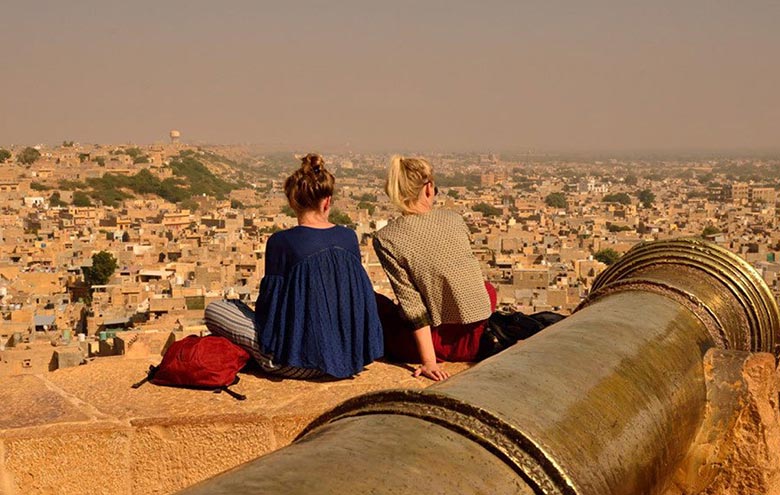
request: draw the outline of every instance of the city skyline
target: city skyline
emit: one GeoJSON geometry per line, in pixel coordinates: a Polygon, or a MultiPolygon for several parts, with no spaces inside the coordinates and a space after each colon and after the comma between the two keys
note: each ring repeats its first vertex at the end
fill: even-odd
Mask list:
{"type": "MultiPolygon", "coordinates": [[[[210,334],[205,318],[208,304],[234,298],[251,308],[276,263],[270,253],[273,237],[300,224],[283,190],[284,180],[301,162],[283,154],[251,156],[229,146],[197,147],[180,142],[142,146],[74,146],[70,142],[47,150],[17,149],[0,157],[0,299],[0,376],[3,380],[3,403],[13,405],[0,421],[1,465],[12,493],[172,493],[244,462],[255,447],[266,453],[287,445],[312,417],[369,388],[421,387],[430,382],[412,376],[410,367],[381,361],[370,365],[353,380],[304,382],[270,379],[255,369],[243,373],[236,391],[247,396],[245,401],[189,389],[132,388],[175,340],[210,334]],[[112,471],[84,477],[101,458],[111,458],[112,471]],[[191,459],[224,460],[210,471],[191,459]],[[237,456],[212,455],[215,449],[237,456]]],[[[585,316],[589,308],[601,308],[606,324],[639,345],[638,355],[657,357],[647,343],[666,341],[685,370],[699,370],[713,386],[732,385],[735,374],[755,380],[753,371],[733,367],[747,356],[740,346],[759,345],[773,351],[780,293],[780,233],[777,208],[780,185],[780,158],[671,161],[508,159],[492,154],[430,154],[439,191],[434,206],[448,211],[437,218],[460,217],[480,275],[495,288],[497,308],[529,315],[552,312],[592,325],[569,329],[577,339],[603,329],[597,318],[585,316]],[[666,250],[665,258],[645,259],[649,246],[666,250]],[[693,278],[703,291],[681,298],[693,278]],[[645,319],[635,328],[623,322],[624,317],[645,319]],[[688,332],[684,341],[669,335],[688,332]],[[603,301],[615,297],[605,312],[603,301]],[[767,314],[766,325],[755,320],[767,314]]],[[[401,214],[384,191],[388,157],[366,153],[328,154],[327,165],[338,179],[327,221],[352,230],[360,263],[374,292],[394,298],[392,283],[374,247],[373,236],[401,214]]],[[[775,356],[757,354],[766,385],[755,384],[771,423],[759,422],[752,403],[740,401],[731,418],[747,418],[764,432],[778,431],[775,356]]],[[[744,463],[719,463],[731,481],[766,471],[765,480],[775,480],[773,466],[742,456],[744,463]]],[[[615,375],[598,376],[593,389],[613,393],[615,375]]],[[[751,433],[739,437],[764,446],[778,445],[751,433]]],[[[507,358],[521,357],[526,344],[521,344],[507,358]]],[[[462,370],[470,364],[447,363],[447,369],[462,370]]],[[[614,361],[625,364],[626,354],[619,349],[614,361]]],[[[760,450],[755,458],[774,459],[760,450]]],[[[725,428],[729,443],[735,430],[725,428]]],[[[705,404],[701,380],[696,385],[705,404]]]]}

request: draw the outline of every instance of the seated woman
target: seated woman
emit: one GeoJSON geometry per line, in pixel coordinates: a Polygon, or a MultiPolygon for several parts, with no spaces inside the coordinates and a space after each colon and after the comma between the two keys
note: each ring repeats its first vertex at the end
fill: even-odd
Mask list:
{"type": "Polygon", "coordinates": [[[437,359],[452,361],[475,361],[485,356],[480,351],[480,343],[487,321],[496,306],[496,290],[483,279],[479,264],[472,253],[468,228],[460,215],[454,212],[433,208],[436,189],[431,165],[425,159],[393,157],[385,189],[391,201],[401,209],[403,215],[391,221],[374,236],[375,251],[391,283],[400,308],[382,296],[377,297],[385,335],[385,358],[398,361],[422,363],[413,375],[423,375],[437,381],[450,376],[437,363],[437,359]]]}
{"type": "Polygon", "coordinates": [[[361,264],[361,258],[355,231],[328,222],[335,181],[334,176],[326,170],[321,155],[310,154],[302,159],[302,166],[285,180],[284,189],[290,205],[297,215],[298,226],[272,235],[266,244],[265,272],[254,312],[241,302],[228,300],[210,303],[205,312],[206,324],[213,334],[224,336],[246,349],[267,373],[293,378],[311,378],[325,374],[339,378],[350,377],[360,372],[365,366],[383,355],[382,331],[371,282],[361,264]]]}

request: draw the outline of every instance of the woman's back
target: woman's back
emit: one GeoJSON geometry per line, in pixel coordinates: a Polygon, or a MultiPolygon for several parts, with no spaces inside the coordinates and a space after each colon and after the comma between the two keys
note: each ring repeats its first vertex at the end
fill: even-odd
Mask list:
{"type": "Polygon", "coordinates": [[[359,373],[364,366],[383,355],[382,329],[378,316],[373,288],[361,263],[357,237],[353,231],[333,224],[329,219],[336,178],[327,170],[322,155],[310,153],[301,158],[301,166],[285,180],[283,188],[291,208],[295,211],[299,226],[273,234],[266,243],[265,270],[254,312],[245,303],[229,301],[215,301],[205,309],[206,324],[213,333],[224,336],[249,351],[263,370],[274,375],[295,378],[309,378],[326,374],[341,378],[359,373]]]}
{"type": "Polygon", "coordinates": [[[298,263],[324,249],[337,248],[347,250],[359,259],[360,253],[356,238],[356,234],[351,230],[341,226],[334,226],[327,228],[315,228],[303,226],[299,226],[275,233],[269,239],[266,244],[266,274],[285,275],[298,263]]]}
{"type": "Polygon", "coordinates": [[[443,323],[469,323],[485,319],[491,314],[490,302],[486,292],[480,267],[472,252],[468,235],[468,229],[459,214],[445,210],[433,210],[424,214],[406,215],[396,218],[375,235],[375,249],[390,277],[395,293],[408,320],[415,322],[424,311],[430,320],[416,323],[437,326],[443,323]]]}
{"type": "Polygon", "coordinates": [[[385,190],[392,203],[400,209],[403,216],[392,221],[375,235],[374,250],[387,274],[399,303],[400,310],[394,312],[391,304],[382,304],[387,323],[398,320],[391,315],[398,312],[411,331],[387,332],[386,343],[388,354],[406,358],[412,357],[423,365],[414,371],[414,376],[423,375],[435,380],[444,380],[450,375],[438,365],[437,359],[475,360],[478,355],[485,322],[491,313],[493,298],[488,293],[488,284],[483,280],[479,265],[471,251],[468,229],[460,216],[452,212],[433,209],[438,192],[431,164],[423,158],[394,156],[391,160],[385,190]],[[407,351],[414,346],[417,356],[411,356],[407,351]]]}
{"type": "Polygon", "coordinates": [[[355,232],[338,225],[324,229],[299,226],[292,229],[274,234],[268,241],[266,251],[266,272],[262,281],[256,307],[256,325],[260,344],[264,351],[273,355],[275,361],[302,368],[315,368],[335,377],[344,377],[356,374],[366,365],[383,354],[381,325],[378,319],[372,286],[360,262],[360,253],[355,232]]]}

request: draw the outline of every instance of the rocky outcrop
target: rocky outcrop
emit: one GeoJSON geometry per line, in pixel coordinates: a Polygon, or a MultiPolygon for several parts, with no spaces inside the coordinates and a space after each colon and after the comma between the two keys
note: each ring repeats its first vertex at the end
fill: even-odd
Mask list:
{"type": "Polygon", "coordinates": [[[664,495],[780,495],[780,411],[778,407],[778,372],[774,356],[767,353],[753,353],[712,349],[708,352],[704,361],[707,391],[707,407],[705,420],[692,447],[677,473],[673,486],[664,495]]]}

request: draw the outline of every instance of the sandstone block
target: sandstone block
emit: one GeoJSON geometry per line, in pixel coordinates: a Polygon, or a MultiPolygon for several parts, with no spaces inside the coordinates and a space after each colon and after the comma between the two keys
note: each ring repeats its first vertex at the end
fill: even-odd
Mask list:
{"type": "Polygon", "coordinates": [[[707,393],[707,409],[703,425],[688,454],[678,471],[673,486],[663,495],[780,495],[780,415],[778,409],[778,375],[773,354],[713,349],[705,355],[704,365],[707,393]]]}
{"type": "MultiPolygon", "coordinates": [[[[3,413],[0,417],[0,495],[95,495],[165,494],[174,492],[289,444],[311,420],[342,401],[362,393],[387,388],[422,388],[434,382],[411,377],[411,367],[374,363],[354,379],[304,381],[272,379],[258,373],[242,373],[235,390],[248,396],[246,401],[237,401],[228,395],[206,391],[148,385],[132,390],[131,385],[144,377],[149,365],[160,363],[159,355],[137,360],[112,356],[98,358],[88,364],[44,374],[15,376],[4,380],[0,392],[3,413]]],[[[470,365],[445,363],[445,367],[453,374],[470,365]]]]}
{"type": "Polygon", "coordinates": [[[54,360],[56,369],[68,368],[78,366],[85,360],[82,351],[77,347],[66,347],[64,348],[59,348],[54,351],[54,360]]]}

